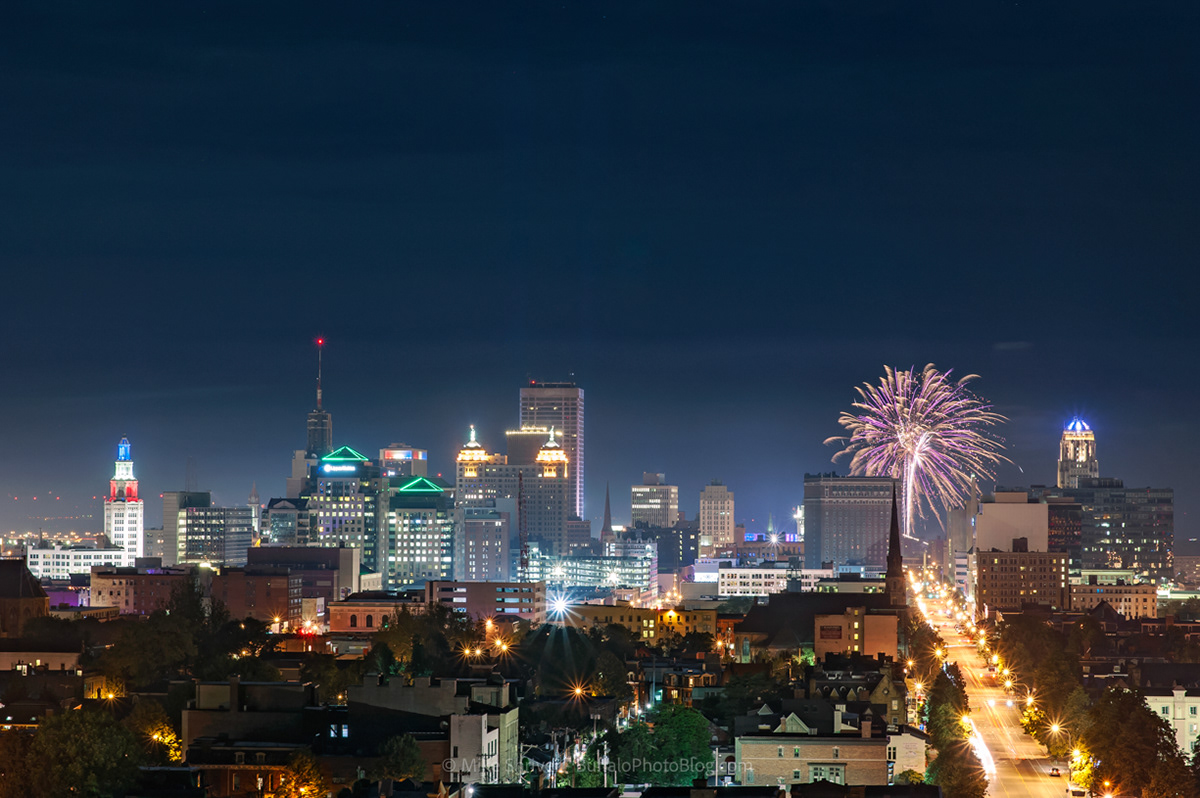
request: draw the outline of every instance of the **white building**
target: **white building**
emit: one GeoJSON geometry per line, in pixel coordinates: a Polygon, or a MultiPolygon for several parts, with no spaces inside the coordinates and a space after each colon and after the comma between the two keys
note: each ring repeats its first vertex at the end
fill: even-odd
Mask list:
{"type": "Polygon", "coordinates": [[[1147,706],[1157,715],[1170,724],[1174,733],[1179,750],[1186,756],[1190,756],[1194,745],[1200,738],[1200,689],[1187,689],[1180,687],[1173,688],[1145,688],[1143,692],[1147,706]]]}
{"type": "Polygon", "coordinates": [[[702,557],[711,556],[715,553],[733,548],[735,527],[734,512],[734,493],[718,481],[714,480],[711,484],[705,487],[700,496],[699,511],[700,534],[699,553],[702,557]]]}
{"type": "Polygon", "coordinates": [[[499,728],[489,728],[488,715],[484,714],[450,715],[450,737],[452,768],[456,779],[462,782],[500,783],[499,728]]]}
{"type": "Polygon", "coordinates": [[[36,579],[67,579],[73,574],[90,574],[92,566],[108,566],[125,567],[134,565],[134,560],[124,548],[95,548],[55,544],[51,547],[43,548],[27,547],[26,552],[27,567],[36,579]]]}
{"type": "Polygon", "coordinates": [[[130,443],[127,438],[122,438],[118,446],[118,453],[113,477],[110,481],[110,492],[104,503],[104,532],[113,546],[124,550],[128,556],[126,564],[132,566],[135,558],[144,556],[144,508],[142,500],[138,498],[138,480],[134,477],[130,443]]]}
{"type": "Polygon", "coordinates": [[[788,586],[789,572],[785,564],[766,563],[760,566],[744,567],[721,567],[718,572],[718,597],[742,596],[765,596],[786,591],[788,586]]]}

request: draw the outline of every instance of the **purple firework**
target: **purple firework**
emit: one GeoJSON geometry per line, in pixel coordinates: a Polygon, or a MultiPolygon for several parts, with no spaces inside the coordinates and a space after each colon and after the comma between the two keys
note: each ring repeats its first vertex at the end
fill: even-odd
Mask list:
{"type": "Polygon", "coordinates": [[[1007,419],[964,387],[976,374],[953,380],[950,371],[940,372],[930,363],[922,371],[888,368],[877,386],[866,383],[856,389],[861,399],[839,417],[839,422],[850,434],[846,437],[831,437],[824,443],[844,446],[832,459],[850,458],[850,470],[853,475],[888,476],[901,480],[904,497],[903,513],[905,534],[913,538],[913,519],[931,514],[941,522],[943,510],[960,506],[973,478],[994,478],[993,466],[1008,459],[1001,454],[1002,444],[989,430],[1007,419]]]}

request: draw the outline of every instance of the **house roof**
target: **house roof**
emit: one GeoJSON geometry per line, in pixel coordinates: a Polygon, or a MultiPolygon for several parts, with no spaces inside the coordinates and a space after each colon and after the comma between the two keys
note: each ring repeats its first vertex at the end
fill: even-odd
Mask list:
{"type": "Polygon", "coordinates": [[[48,595],[38,581],[29,570],[23,558],[0,559],[0,599],[11,599],[36,598],[47,599],[48,595]]]}

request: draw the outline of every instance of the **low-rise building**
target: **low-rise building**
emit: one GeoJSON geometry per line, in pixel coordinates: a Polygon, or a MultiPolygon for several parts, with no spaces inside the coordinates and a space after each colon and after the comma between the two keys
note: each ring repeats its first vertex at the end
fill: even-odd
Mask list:
{"type": "Polygon", "coordinates": [[[99,566],[92,568],[90,580],[90,602],[93,607],[117,607],[121,614],[147,615],[165,606],[169,601],[173,591],[197,578],[195,571],[188,567],[141,569],[137,568],[99,566]]]}
{"type": "Polygon", "coordinates": [[[882,735],[873,735],[871,724],[865,724],[858,735],[839,734],[831,735],[785,732],[740,736],[735,741],[736,772],[742,774],[742,783],[748,785],[779,785],[827,781],[837,784],[867,785],[889,783],[889,737],[882,735]]]}
{"type": "Polygon", "coordinates": [[[411,591],[398,593],[381,591],[369,592],[364,591],[350,596],[327,607],[329,619],[329,634],[373,634],[383,628],[387,618],[399,610],[406,610],[415,614],[424,613],[426,606],[423,591],[411,591]]]}
{"type": "Polygon", "coordinates": [[[1158,614],[1158,589],[1154,583],[1133,584],[1121,582],[1114,584],[1100,584],[1095,582],[1088,584],[1070,585],[1071,610],[1079,612],[1086,612],[1105,602],[1127,619],[1156,618],[1158,614]]]}
{"type": "Polygon", "coordinates": [[[1143,689],[1144,700],[1149,708],[1171,726],[1180,751],[1184,756],[1189,756],[1200,737],[1200,689],[1179,687],[1167,688],[1148,687],[1143,689]]]}
{"type": "Polygon", "coordinates": [[[134,555],[122,548],[111,547],[101,548],[82,546],[64,546],[60,542],[49,546],[35,547],[30,545],[26,550],[26,560],[28,568],[35,578],[64,580],[75,574],[86,574],[95,566],[103,566],[116,567],[133,565],[134,555]]]}
{"type": "Polygon", "coordinates": [[[828,654],[855,654],[864,653],[871,656],[882,654],[894,658],[898,657],[899,616],[895,614],[871,614],[864,607],[852,606],[837,614],[814,614],[813,648],[816,659],[822,659],[828,654]]]}
{"type": "Polygon", "coordinates": [[[476,620],[488,619],[500,616],[519,618],[536,626],[546,622],[546,590],[544,582],[510,582],[430,581],[425,584],[425,603],[441,603],[476,620]]]}
{"type": "Polygon", "coordinates": [[[291,574],[287,567],[256,567],[252,568],[226,568],[212,578],[210,591],[213,599],[222,601],[232,618],[250,618],[292,629],[299,628],[302,620],[301,576],[291,574]]]}

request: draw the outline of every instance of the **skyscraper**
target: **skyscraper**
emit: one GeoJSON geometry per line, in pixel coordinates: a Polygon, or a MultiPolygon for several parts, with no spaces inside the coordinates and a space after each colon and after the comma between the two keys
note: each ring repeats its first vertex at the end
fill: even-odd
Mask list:
{"type": "Polygon", "coordinates": [[[316,342],[318,349],[318,363],[316,397],[316,407],[307,415],[307,442],[306,451],[309,456],[319,458],[329,454],[332,450],[332,415],[323,409],[322,383],[321,374],[324,339],[319,337],[316,342]]]}
{"type": "Polygon", "coordinates": [[[717,479],[701,491],[699,506],[700,538],[699,550],[702,557],[713,556],[732,549],[734,544],[734,494],[717,479]]]}
{"type": "Polygon", "coordinates": [[[576,517],[584,518],[584,391],[573,383],[540,383],[533,381],[520,391],[520,426],[553,427],[561,440],[562,448],[571,464],[572,512],[576,517]]]}
{"type": "Polygon", "coordinates": [[[895,480],[889,477],[870,477],[862,476],[840,477],[833,473],[806,474],[804,482],[805,546],[805,568],[821,568],[823,563],[831,562],[836,565],[851,564],[883,566],[887,564],[890,527],[889,522],[895,480]]]}
{"type": "Polygon", "coordinates": [[[631,486],[631,525],[667,528],[672,527],[678,519],[678,487],[666,484],[665,474],[644,472],[643,477],[643,484],[631,486]]]}
{"type": "Polygon", "coordinates": [[[124,436],[119,443],[114,475],[110,482],[110,492],[104,503],[104,532],[114,547],[122,549],[126,552],[127,564],[133,566],[135,558],[143,556],[144,550],[143,528],[144,524],[144,509],[142,500],[138,498],[138,480],[134,477],[130,443],[124,436]]]}
{"type": "Polygon", "coordinates": [[[249,507],[209,507],[189,507],[178,512],[176,542],[178,563],[209,563],[227,566],[245,566],[247,561],[247,552],[252,542],[252,515],[249,507]]]}
{"type": "Polygon", "coordinates": [[[166,566],[178,565],[179,515],[180,511],[190,508],[206,508],[212,506],[211,493],[206,491],[167,491],[162,494],[163,501],[162,564],[166,566]]]}
{"type": "Polygon", "coordinates": [[[1057,484],[1059,488],[1078,488],[1080,477],[1094,479],[1099,477],[1099,471],[1094,433],[1086,422],[1076,417],[1063,430],[1060,442],[1060,454],[1058,462],[1058,477],[1057,484]]]}
{"type": "Polygon", "coordinates": [[[571,466],[563,447],[552,435],[545,438],[533,463],[508,463],[506,456],[489,452],[479,443],[472,426],[469,440],[458,455],[456,464],[455,505],[459,508],[495,508],[499,499],[517,499],[517,516],[514,520],[516,533],[540,544],[542,553],[565,555],[569,552],[567,525],[571,504],[571,466]]]}

